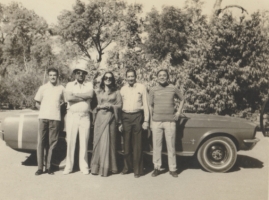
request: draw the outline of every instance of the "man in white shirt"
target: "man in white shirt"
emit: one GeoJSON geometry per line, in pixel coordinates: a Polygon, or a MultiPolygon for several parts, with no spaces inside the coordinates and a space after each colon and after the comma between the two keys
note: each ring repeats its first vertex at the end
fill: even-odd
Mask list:
{"type": "Polygon", "coordinates": [[[143,175],[143,166],[142,143],[142,128],[147,130],[148,126],[149,118],[149,111],[148,104],[146,87],[142,84],[136,82],[136,71],[132,69],[126,70],[126,81],[129,83],[122,87],[120,92],[122,97],[123,104],[122,111],[122,126],[123,130],[124,140],[124,168],[121,174],[126,174],[134,170],[135,179],[143,175]]]}
{"type": "Polygon", "coordinates": [[[60,107],[61,102],[63,102],[64,90],[63,86],[57,84],[58,76],[58,70],[54,68],[48,68],[48,74],[49,82],[43,85],[39,88],[37,93],[35,97],[36,105],[39,110],[39,127],[38,136],[37,153],[38,169],[35,175],[41,175],[43,172],[44,150],[47,149],[47,158],[45,162],[46,166],[45,173],[52,175],[54,174],[51,168],[51,163],[53,152],[56,146],[58,139],[61,118],[60,107]]]}
{"type": "Polygon", "coordinates": [[[85,82],[85,78],[88,73],[86,67],[87,66],[77,66],[73,71],[74,75],[75,73],[76,81],[70,82],[66,85],[65,94],[66,99],[68,102],[68,108],[66,119],[67,144],[66,166],[63,173],[65,175],[70,173],[73,171],[74,159],[74,155],[76,143],[76,139],[79,132],[79,163],[80,171],[85,175],[89,174],[88,159],[88,152],[87,154],[89,136],[90,124],[90,118],[89,114],[90,108],[90,103],[93,96],[93,85],[89,82],[85,82]]]}

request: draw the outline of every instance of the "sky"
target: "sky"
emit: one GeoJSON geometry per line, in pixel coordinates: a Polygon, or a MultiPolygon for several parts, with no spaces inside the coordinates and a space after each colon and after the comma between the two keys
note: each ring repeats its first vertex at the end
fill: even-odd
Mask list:
{"type": "MultiPolygon", "coordinates": [[[[75,4],[76,0],[1,0],[1,3],[7,5],[14,1],[21,2],[23,6],[30,10],[33,10],[39,15],[46,19],[49,24],[57,24],[57,18],[63,10],[71,10],[73,5],[75,4]]],[[[222,8],[228,5],[239,5],[243,7],[250,13],[251,13],[257,10],[262,10],[266,9],[269,10],[269,0],[222,0],[222,8]]],[[[163,5],[172,5],[181,8],[183,8],[185,0],[130,0],[126,0],[127,2],[132,3],[141,3],[144,8],[144,13],[149,12],[153,6],[160,11],[163,5]]],[[[211,14],[211,11],[216,0],[204,0],[204,4],[203,9],[204,14],[211,14]]],[[[240,9],[234,9],[233,13],[234,12],[240,13],[240,9]]],[[[81,0],[84,2],[89,2],[86,0],[81,0]]]]}

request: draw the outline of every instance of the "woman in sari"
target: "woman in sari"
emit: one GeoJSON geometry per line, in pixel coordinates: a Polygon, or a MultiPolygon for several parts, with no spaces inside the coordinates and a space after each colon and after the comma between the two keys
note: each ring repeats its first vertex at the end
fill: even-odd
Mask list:
{"type": "Polygon", "coordinates": [[[116,89],[116,85],[114,76],[112,72],[106,72],[102,78],[100,85],[100,89],[96,92],[98,103],[96,110],[97,114],[96,115],[94,129],[94,140],[92,156],[91,163],[91,173],[94,175],[108,176],[109,171],[113,173],[118,173],[118,170],[116,160],[116,140],[117,126],[120,119],[119,115],[122,103],[120,92],[116,89]]]}

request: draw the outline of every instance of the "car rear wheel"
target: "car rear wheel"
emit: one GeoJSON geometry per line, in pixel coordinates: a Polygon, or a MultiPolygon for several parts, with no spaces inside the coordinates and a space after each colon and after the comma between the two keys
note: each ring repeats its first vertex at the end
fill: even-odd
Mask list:
{"type": "Polygon", "coordinates": [[[197,158],[202,167],[206,170],[210,172],[226,172],[232,168],[236,161],[237,157],[237,151],[236,147],[234,143],[231,139],[227,137],[219,136],[220,137],[215,137],[211,138],[203,143],[201,147],[199,149],[197,154],[197,158]]]}

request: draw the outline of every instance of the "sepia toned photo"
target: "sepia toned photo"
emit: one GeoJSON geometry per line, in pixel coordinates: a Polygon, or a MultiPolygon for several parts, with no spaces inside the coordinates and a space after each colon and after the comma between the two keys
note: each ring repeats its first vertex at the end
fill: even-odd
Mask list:
{"type": "Polygon", "coordinates": [[[170,200],[174,199],[191,200],[269,200],[268,140],[269,134],[269,0],[160,0],[156,1],[128,0],[1,0],[0,5],[0,163],[0,199],[11,200],[57,200],[61,199],[126,200],[170,200]]]}

